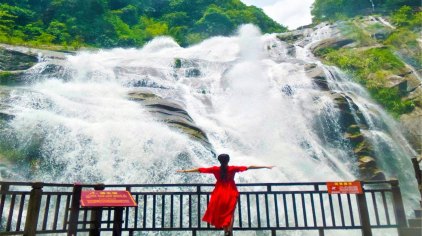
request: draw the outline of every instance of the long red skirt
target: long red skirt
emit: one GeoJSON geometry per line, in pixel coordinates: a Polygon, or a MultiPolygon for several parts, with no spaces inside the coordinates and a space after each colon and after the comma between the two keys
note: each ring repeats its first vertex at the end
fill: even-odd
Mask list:
{"type": "Polygon", "coordinates": [[[238,197],[238,193],[228,193],[224,191],[218,191],[217,189],[212,193],[211,198],[206,211],[204,215],[202,220],[209,223],[217,228],[221,228],[226,227],[230,225],[233,217],[238,197]]]}

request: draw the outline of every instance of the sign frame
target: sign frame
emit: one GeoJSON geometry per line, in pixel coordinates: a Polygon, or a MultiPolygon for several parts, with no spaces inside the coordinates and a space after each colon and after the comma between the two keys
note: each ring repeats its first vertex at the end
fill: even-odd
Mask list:
{"type": "Polygon", "coordinates": [[[137,204],[133,198],[130,192],[125,190],[84,190],[81,192],[80,205],[82,207],[137,207],[137,204]]]}
{"type": "Polygon", "coordinates": [[[364,194],[361,181],[336,181],[334,182],[326,182],[327,190],[328,194],[364,194]]]}

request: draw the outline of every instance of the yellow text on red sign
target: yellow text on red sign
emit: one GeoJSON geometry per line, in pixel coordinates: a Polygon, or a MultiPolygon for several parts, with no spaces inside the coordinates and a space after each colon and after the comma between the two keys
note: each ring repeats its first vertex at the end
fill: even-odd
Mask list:
{"type": "Polygon", "coordinates": [[[82,207],[133,207],[137,206],[137,205],[132,196],[128,191],[104,190],[88,190],[86,191],[82,191],[81,198],[80,202],[82,207]]]}
{"type": "Polygon", "coordinates": [[[326,182],[327,190],[329,194],[363,194],[363,191],[362,186],[360,181],[355,181],[351,182],[326,182]]]}

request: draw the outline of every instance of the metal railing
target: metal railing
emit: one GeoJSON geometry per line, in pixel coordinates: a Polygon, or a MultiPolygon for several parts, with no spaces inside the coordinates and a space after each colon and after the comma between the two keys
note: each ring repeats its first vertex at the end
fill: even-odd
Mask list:
{"type": "MultiPolygon", "coordinates": [[[[136,232],[155,231],[185,231],[196,235],[198,231],[206,231],[219,230],[200,220],[209,201],[213,184],[165,184],[101,185],[36,183],[0,182],[0,235],[9,235],[18,234],[31,235],[47,233],[66,233],[71,236],[79,232],[87,232],[91,235],[98,235],[102,232],[113,232],[113,235],[120,235],[122,231],[132,235],[136,232]],[[93,190],[126,190],[131,193],[138,206],[122,208],[82,208],[79,203],[82,190],[93,190]]],[[[235,213],[234,231],[249,230],[268,231],[274,236],[278,230],[315,230],[324,236],[324,230],[358,229],[366,236],[372,235],[372,229],[381,228],[394,228],[398,229],[407,227],[407,223],[397,179],[390,181],[362,182],[364,194],[328,194],[325,183],[275,183],[237,184],[240,194],[235,213]]]]}

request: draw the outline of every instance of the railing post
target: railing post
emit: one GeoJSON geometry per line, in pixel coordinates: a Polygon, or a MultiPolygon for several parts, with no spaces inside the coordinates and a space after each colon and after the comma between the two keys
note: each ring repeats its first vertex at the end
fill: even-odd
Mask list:
{"type": "Polygon", "coordinates": [[[70,213],[68,228],[68,236],[74,236],[77,234],[77,230],[79,213],[80,200],[81,198],[82,186],[79,184],[75,183],[73,189],[71,206],[70,213]]]}
{"type": "Polygon", "coordinates": [[[112,235],[115,236],[121,236],[122,231],[123,213],[123,207],[115,207],[114,210],[114,216],[113,227],[113,231],[112,235]]]}
{"type": "MultiPolygon", "coordinates": [[[[101,223],[102,215],[102,208],[100,207],[95,207],[97,208],[93,208],[91,212],[91,221],[89,235],[92,236],[99,236],[100,234],[101,223]]],[[[94,190],[104,190],[105,188],[104,184],[99,184],[95,186],[94,185],[94,190]]]]}
{"type": "Polygon", "coordinates": [[[372,236],[372,234],[369,216],[367,204],[365,195],[365,191],[361,194],[357,194],[357,199],[358,211],[360,218],[362,230],[362,235],[365,236],[372,236]]]}
{"type": "Polygon", "coordinates": [[[1,226],[1,222],[3,214],[4,206],[6,199],[7,192],[9,191],[9,184],[5,183],[2,183],[0,189],[0,193],[1,197],[0,202],[0,228],[1,226]]]}
{"type": "Polygon", "coordinates": [[[402,228],[406,228],[407,226],[407,222],[405,213],[404,209],[404,205],[402,200],[401,193],[398,180],[391,180],[390,183],[391,183],[391,187],[393,200],[393,206],[396,220],[398,227],[398,234],[402,236],[401,230],[402,228]]]}
{"type": "Polygon", "coordinates": [[[41,182],[36,182],[32,184],[32,189],[30,193],[30,197],[27,212],[24,231],[24,235],[27,236],[35,236],[37,227],[40,208],[41,204],[43,183],[41,182]]]}
{"type": "Polygon", "coordinates": [[[421,199],[420,204],[422,207],[422,172],[420,168],[419,163],[417,159],[418,158],[411,158],[412,162],[415,173],[415,178],[416,178],[421,199]]]}

